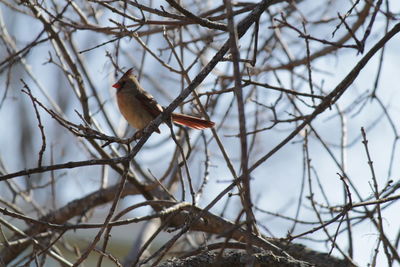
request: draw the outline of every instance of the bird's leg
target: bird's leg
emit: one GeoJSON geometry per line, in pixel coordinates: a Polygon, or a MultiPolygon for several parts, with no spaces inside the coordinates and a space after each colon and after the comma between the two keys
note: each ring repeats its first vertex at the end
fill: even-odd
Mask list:
{"type": "Polygon", "coordinates": [[[139,130],[137,130],[134,134],[133,136],[136,140],[141,138],[143,135],[143,129],[139,130]]]}

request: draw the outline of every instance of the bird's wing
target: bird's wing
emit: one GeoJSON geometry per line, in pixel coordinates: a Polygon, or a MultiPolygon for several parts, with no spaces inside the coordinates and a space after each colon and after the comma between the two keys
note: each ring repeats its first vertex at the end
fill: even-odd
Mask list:
{"type": "Polygon", "coordinates": [[[163,110],[162,106],[157,103],[157,102],[151,94],[141,88],[140,89],[142,90],[138,90],[141,92],[137,95],[138,101],[139,99],[143,106],[154,118],[158,116],[163,110]]]}

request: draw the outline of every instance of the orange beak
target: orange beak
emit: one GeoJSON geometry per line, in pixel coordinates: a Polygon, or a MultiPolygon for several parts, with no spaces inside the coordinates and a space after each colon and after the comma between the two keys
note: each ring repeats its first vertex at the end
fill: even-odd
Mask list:
{"type": "Polygon", "coordinates": [[[118,89],[121,87],[121,84],[118,82],[114,84],[111,86],[115,88],[118,89]]]}

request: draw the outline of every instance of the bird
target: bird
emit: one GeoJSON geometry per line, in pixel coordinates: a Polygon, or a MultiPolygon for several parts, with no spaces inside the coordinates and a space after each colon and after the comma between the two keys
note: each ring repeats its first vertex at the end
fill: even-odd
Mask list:
{"type": "MultiPolygon", "coordinates": [[[[138,130],[135,135],[138,139],[143,131],[146,126],[160,114],[163,112],[164,108],[155,100],[153,96],[144,89],[140,84],[133,72],[133,68],[129,68],[123,75],[112,87],[116,88],[116,96],[117,102],[120,112],[129,124],[138,130]]],[[[172,122],[194,129],[201,130],[212,127],[216,124],[211,121],[192,116],[179,113],[172,113],[171,116],[172,122]]],[[[161,133],[158,128],[154,131],[161,133]]]]}

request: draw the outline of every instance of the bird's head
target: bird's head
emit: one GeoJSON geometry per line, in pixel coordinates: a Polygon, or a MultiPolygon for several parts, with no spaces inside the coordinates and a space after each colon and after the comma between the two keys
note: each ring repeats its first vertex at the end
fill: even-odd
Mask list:
{"type": "Polygon", "coordinates": [[[129,68],[118,81],[114,84],[111,86],[117,89],[121,89],[124,85],[126,82],[131,81],[135,79],[136,79],[133,73],[133,68],[129,68]]]}

